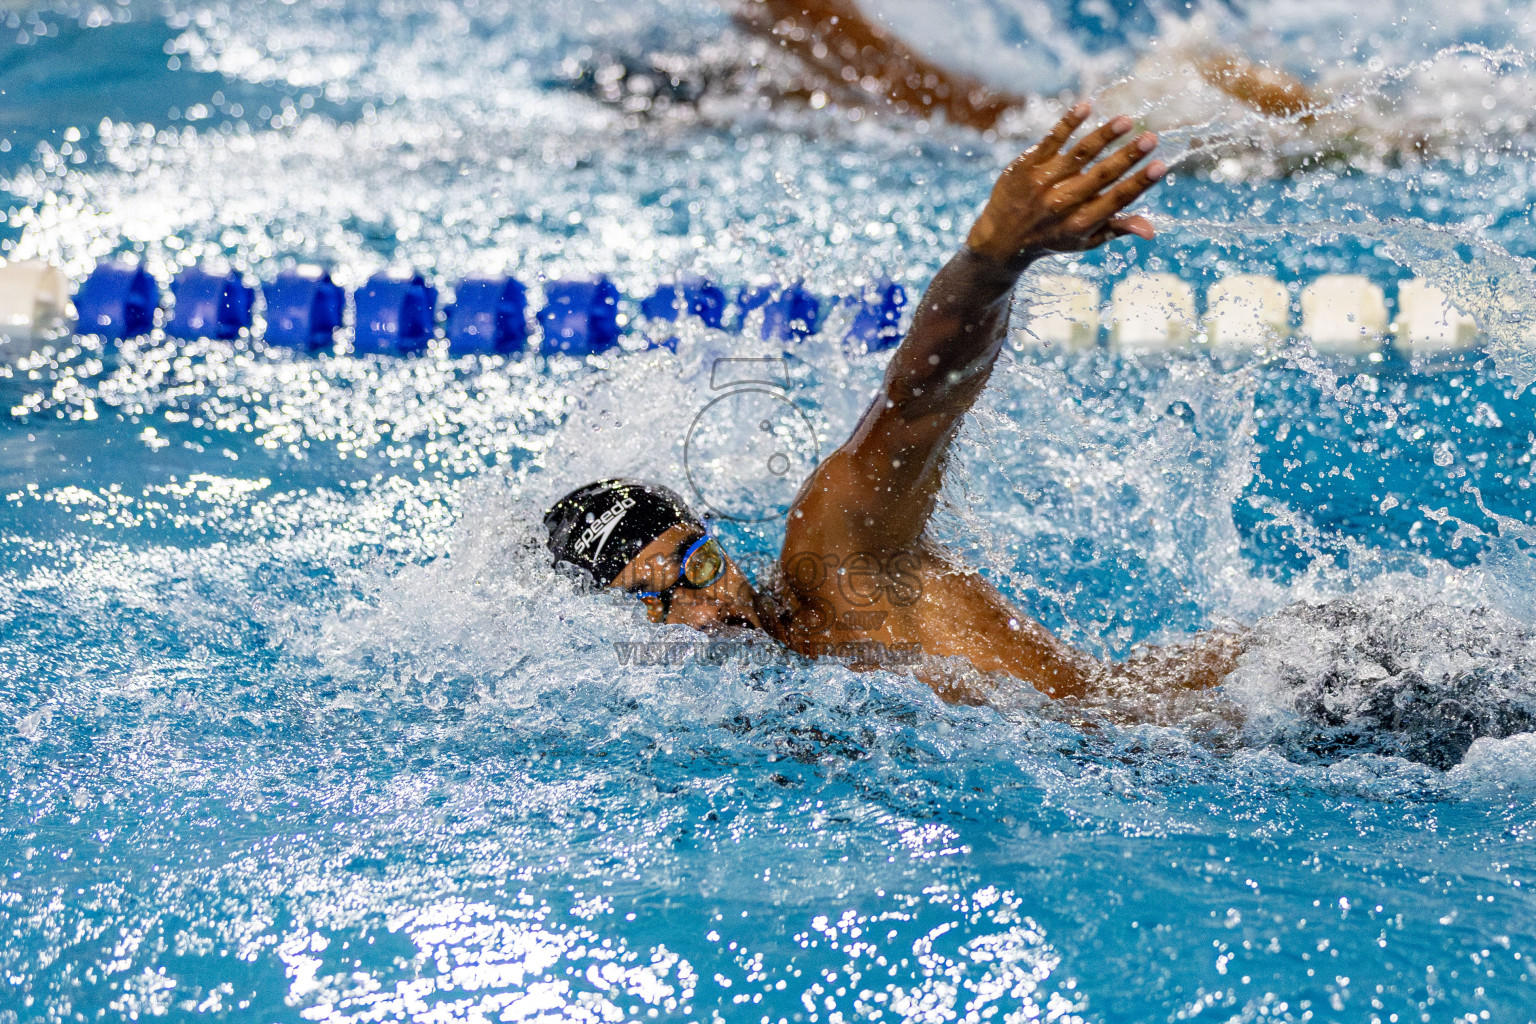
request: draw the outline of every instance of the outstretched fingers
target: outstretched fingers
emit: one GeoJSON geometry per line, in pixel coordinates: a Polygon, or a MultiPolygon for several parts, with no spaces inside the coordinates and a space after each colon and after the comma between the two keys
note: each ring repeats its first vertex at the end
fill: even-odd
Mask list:
{"type": "Polygon", "coordinates": [[[1158,138],[1148,131],[1109,152],[1109,147],[1133,131],[1134,121],[1121,115],[1104,123],[1062,152],[1091,112],[1088,103],[1079,103],[1066,113],[1042,141],[1010,165],[999,178],[988,203],[967,236],[967,245],[978,254],[1008,262],[1042,253],[1082,251],[1122,234],[1151,239],[1155,231],[1144,216],[1116,216],[1164,176],[1167,166],[1158,161],[1138,170],[1137,165],[1150,157],[1158,138]]]}
{"type": "MultiPolygon", "coordinates": [[[[1105,222],[1138,199],[1166,174],[1166,166],[1160,161],[1154,161],[1138,173],[1126,178],[1082,206],[1070,216],[1068,223],[1071,228],[1086,232],[1105,222]]],[[[1139,221],[1151,228],[1144,218],[1125,218],[1126,222],[1139,221]]],[[[1142,234],[1133,228],[1130,233],[1142,234]]]]}
{"type": "Polygon", "coordinates": [[[1067,190],[1075,197],[1086,199],[1093,196],[1119,179],[1138,163],[1147,157],[1157,145],[1157,136],[1150,132],[1144,132],[1133,141],[1075,177],[1061,183],[1060,188],[1067,190]]]}
{"type": "Polygon", "coordinates": [[[1122,115],[1112,119],[1078,142],[1064,158],[1063,175],[1076,173],[1098,156],[1108,145],[1131,130],[1135,123],[1129,117],[1122,115]]]}
{"type": "Polygon", "coordinates": [[[1078,128],[1084,123],[1092,109],[1088,102],[1082,101],[1072,107],[1068,111],[1039,143],[1024,155],[1024,163],[1032,164],[1048,160],[1057,155],[1061,148],[1078,128]]]}

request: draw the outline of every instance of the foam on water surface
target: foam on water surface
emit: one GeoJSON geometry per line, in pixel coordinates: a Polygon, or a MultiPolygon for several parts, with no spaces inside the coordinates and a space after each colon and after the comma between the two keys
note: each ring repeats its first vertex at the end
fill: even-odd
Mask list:
{"type": "MultiPolygon", "coordinates": [[[[1346,105],[1390,128],[1286,179],[1200,160],[1196,137],[1251,132],[1222,111],[1174,150],[1196,153],[1151,201],[1164,239],[1041,269],[1108,285],[1132,272],[1174,272],[1198,287],[1237,271],[1275,275],[1293,293],[1319,273],[1418,276],[1440,287],[1488,336],[1488,359],[1350,364],[1318,358],[1303,338],[1252,359],[1007,355],[966,428],[937,535],[1073,644],[1117,657],[1228,620],[1254,625],[1254,643],[1226,688],[1165,700],[1053,706],[1024,691],[1004,711],[946,706],[911,678],[830,663],[620,661],[628,643],[691,643],[687,630],[648,625],[632,601],[582,594],[546,566],[536,526],[552,495],[600,475],[624,472],[684,483],[689,427],[714,394],[713,361],[778,350],[685,320],[677,351],[575,361],[449,357],[435,346],[419,360],[272,353],[248,341],[173,344],[161,338],[30,357],[0,381],[0,1019],[1147,1020],[1219,1012],[1225,1020],[1529,1016],[1531,607],[1528,179],[1521,64],[1507,60],[1434,93],[1405,72],[1458,44],[1518,47],[1522,13],[1465,12],[1391,34],[1406,12],[1284,10],[1255,25],[1240,8],[1205,29],[1307,73],[1361,47],[1345,72],[1404,84],[1389,103],[1346,105]],[[1504,126],[1418,158],[1397,146],[1421,110],[1481,109],[1504,126]]],[[[191,73],[175,120],[145,113],[28,151],[5,182],[14,210],[10,254],[56,260],[77,277],[99,257],[138,252],[161,277],[196,258],[223,257],[256,275],[315,259],[354,286],[385,263],[437,272],[613,273],[631,295],[685,271],[732,282],[803,277],[824,293],[889,275],[919,290],[962,232],[1015,143],[831,111],[757,112],[753,95],[725,97],[701,116],[634,120],[562,83],[560,63],[707,43],[746,52],[723,17],[696,4],[127,6],[191,73]]],[[[881,357],[847,357],[831,332],[794,349],[781,388],[823,451],[844,437],[871,396],[881,357]]],[[[1072,42],[1108,82],[1166,37],[1154,22],[1072,42]]],[[[730,499],[773,503],[783,483],[766,467],[706,451],[704,484],[730,499]]],[[[1028,54],[1032,19],[1069,16],[989,3],[980,50],[1028,54]]],[[[724,523],[726,541],[756,573],[767,571],[779,534],[774,523],[724,523]]]]}

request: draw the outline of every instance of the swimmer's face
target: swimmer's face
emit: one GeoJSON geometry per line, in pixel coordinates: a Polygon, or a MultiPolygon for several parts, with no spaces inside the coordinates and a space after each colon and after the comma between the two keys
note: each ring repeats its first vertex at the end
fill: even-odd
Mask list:
{"type": "MultiPolygon", "coordinates": [[[[685,625],[707,632],[716,632],[733,627],[762,629],[763,625],[755,606],[755,591],[739,568],[723,553],[725,568],[720,577],[707,587],[696,589],[680,586],[671,590],[667,598],[641,597],[652,622],[685,625]]],[[[699,527],[692,524],[680,524],[669,529],[643,548],[616,578],[611,587],[636,594],[666,590],[679,580],[685,555],[703,535],[699,527]]]]}

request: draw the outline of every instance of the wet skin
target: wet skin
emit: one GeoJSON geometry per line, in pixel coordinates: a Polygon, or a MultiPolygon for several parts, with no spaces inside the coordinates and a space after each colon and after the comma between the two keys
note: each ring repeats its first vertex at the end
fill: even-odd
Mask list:
{"type": "MultiPolygon", "coordinates": [[[[768,629],[758,609],[761,598],[741,570],[727,556],[725,573],[709,587],[702,589],[677,588],[672,594],[670,603],[654,597],[640,597],[652,622],[685,625],[707,632],[733,628],[768,629]]],[[[612,586],[631,592],[655,592],[672,585],[680,577],[682,557],[702,533],[696,526],[681,524],[667,530],[642,549],[620,574],[612,586]]]]}
{"type": "MultiPolygon", "coordinates": [[[[1007,111],[1023,107],[1026,100],[924,57],[863,10],[857,0],[736,0],[734,7],[738,23],[751,32],[797,54],[824,94],[850,105],[883,104],[899,115],[923,117],[942,116],[949,121],[984,131],[993,128],[1007,111]]],[[[1237,52],[1216,50],[1187,56],[1189,70],[1214,87],[1270,117],[1302,116],[1319,102],[1304,85],[1278,69],[1256,64],[1237,52]]]]}
{"type": "MultiPolygon", "coordinates": [[[[768,592],[756,592],[733,562],[718,582],[703,590],[677,589],[664,617],[660,601],[647,600],[652,619],[715,632],[736,628],[762,629],[799,653],[815,656],[838,641],[872,641],[890,648],[918,645],[929,663],[917,673],[947,700],[988,701],[1000,675],[1025,680],[1050,697],[1075,696],[1129,681],[1188,687],[1213,686],[1233,667],[1237,644],[1218,635],[1183,650],[1112,666],[1071,648],[1017,609],[974,569],[957,564],[924,537],[942,482],[944,463],[964,417],[985,387],[1005,340],[1012,293],[1022,271],[1049,253],[1084,251],[1126,234],[1152,240],[1151,222],[1123,212],[1164,175],[1164,164],[1146,161],[1157,141],[1149,132],[1116,146],[1132,129],[1130,118],[1116,117],[1072,144],[1070,140],[1090,112],[1080,103],[1036,146],[1004,170],[961,250],[933,280],[886,372],[881,389],[848,440],[816,468],[791,505],[776,580],[768,592]],[[934,659],[956,659],[977,671],[958,674],[936,668],[934,659]]],[[[645,547],[622,573],[618,585],[637,590],[664,587],[678,578],[680,557],[699,535],[698,527],[678,525],[645,547]]]]}

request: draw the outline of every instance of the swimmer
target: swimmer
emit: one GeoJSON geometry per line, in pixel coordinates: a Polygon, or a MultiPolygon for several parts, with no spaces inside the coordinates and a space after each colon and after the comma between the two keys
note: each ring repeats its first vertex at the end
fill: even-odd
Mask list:
{"type": "Polygon", "coordinates": [[[959,564],[925,537],[954,437],[988,380],[1005,341],[1012,293],[1025,267],[1049,253],[1086,251],[1125,235],[1151,240],[1155,231],[1147,218],[1124,212],[1166,172],[1162,162],[1148,162],[1157,139],[1143,132],[1098,159],[1134,127],[1129,117],[1115,117],[1072,145],[1069,141],[1091,112],[1080,102],[1039,143],[1005,168],[961,249],[935,277],[887,368],[881,389],[848,440],[816,468],[792,502],[774,582],[758,592],[678,494],[656,484],[610,479],[583,486],[557,502],[544,517],[555,562],[582,569],[598,584],[642,601],[652,622],[688,625],[702,631],[760,630],[800,654],[814,656],[850,649],[868,652],[852,658],[876,668],[880,652],[921,651],[917,674],[945,699],[979,704],[1007,697],[1001,678],[1022,679],[1050,697],[1084,697],[1138,682],[1149,688],[1204,688],[1216,685],[1235,664],[1237,638],[1214,634],[1193,645],[1109,666],[1068,646],[1016,608],[976,570],[959,564]],[[958,663],[975,671],[947,671],[958,663]]]}
{"type": "MultiPolygon", "coordinates": [[[[1025,98],[930,59],[863,12],[858,0],[734,0],[729,7],[742,30],[790,59],[780,61],[727,44],[689,52],[633,53],[565,61],[560,74],[576,89],[619,107],[636,119],[676,113],[734,120],[742,111],[732,96],[821,106],[830,101],[853,111],[945,120],[981,131],[1014,132],[1023,125],[1005,123],[1005,115],[1024,109],[1025,98]]],[[[1209,38],[1198,15],[1141,54],[1127,78],[1107,89],[1117,105],[1140,108],[1147,127],[1179,127],[1188,96],[1169,112],[1159,113],[1160,101],[1200,81],[1212,102],[1224,99],[1278,121],[1310,122],[1311,112],[1323,102],[1311,89],[1281,70],[1257,62],[1209,38]]],[[[1209,103],[1198,117],[1210,117],[1209,103]]]]}
{"type": "MultiPolygon", "coordinates": [[[[875,115],[938,120],[980,131],[989,139],[1033,132],[1025,98],[982,78],[950,68],[920,52],[865,12],[872,0],[733,0],[727,5],[737,24],[755,43],[744,46],[726,39],[684,52],[627,53],[566,59],[559,74],[571,87],[623,110],[632,127],[647,119],[676,117],[736,124],[751,111],[796,105],[837,107],[854,119],[875,115]]],[[[1249,58],[1217,39],[1208,17],[1196,12],[1186,20],[1166,19],[1161,37],[1150,42],[1118,80],[1097,86],[1099,104],[1137,111],[1138,126],[1160,132],[1205,125],[1210,136],[1192,136],[1181,159],[1199,165],[1238,155],[1254,168],[1285,174],[1315,151],[1346,152],[1370,141],[1353,118],[1339,114],[1327,90],[1309,87],[1281,70],[1249,58]],[[1320,149],[1296,148],[1303,139],[1314,141],[1320,149]]]]}
{"type": "MultiPolygon", "coordinates": [[[[985,131],[992,129],[1006,112],[1023,107],[1025,100],[925,58],[913,48],[863,13],[857,0],[743,0],[736,5],[736,21],[749,32],[768,39],[797,55],[823,92],[855,104],[882,101],[897,113],[927,117],[942,113],[950,121],[985,131]]],[[[1267,116],[1285,118],[1303,114],[1316,103],[1306,86],[1277,69],[1261,65],[1229,50],[1205,49],[1178,53],[1173,61],[1197,74],[1207,85],[1267,116]]]]}
{"type": "Polygon", "coordinates": [[[855,0],[747,0],[736,5],[736,21],[751,34],[758,35],[794,53],[813,77],[819,90],[858,104],[880,99],[898,113],[927,117],[942,113],[951,121],[984,131],[991,129],[1006,111],[1024,106],[1024,99],[928,60],[862,12],[855,0]]]}

